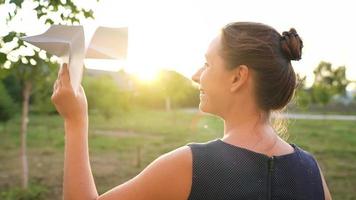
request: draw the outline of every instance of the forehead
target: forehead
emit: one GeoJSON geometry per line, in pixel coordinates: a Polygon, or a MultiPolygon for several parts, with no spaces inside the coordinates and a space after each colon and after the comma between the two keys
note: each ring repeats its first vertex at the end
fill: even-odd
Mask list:
{"type": "Polygon", "coordinates": [[[209,45],[205,55],[207,59],[213,59],[217,56],[219,51],[221,48],[221,36],[220,34],[218,35],[213,39],[209,45]]]}

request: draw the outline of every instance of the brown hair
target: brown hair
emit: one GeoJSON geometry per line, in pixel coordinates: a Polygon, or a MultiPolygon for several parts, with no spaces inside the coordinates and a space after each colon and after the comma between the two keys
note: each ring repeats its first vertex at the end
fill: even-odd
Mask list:
{"type": "Polygon", "coordinates": [[[222,31],[222,55],[229,69],[232,69],[241,65],[245,65],[255,71],[255,76],[257,104],[265,111],[279,110],[285,107],[292,98],[296,87],[296,76],[290,61],[293,60],[299,60],[301,57],[301,51],[303,46],[303,42],[299,37],[294,27],[288,32],[283,32],[283,35],[280,34],[273,28],[264,24],[249,22],[235,22],[225,26],[222,31]]]}
{"type": "MultiPolygon", "coordinates": [[[[254,71],[255,91],[257,105],[270,116],[271,112],[277,112],[283,110],[292,99],[297,85],[297,80],[296,75],[291,64],[291,60],[297,60],[301,59],[301,55],[303,44],[295,29],[291,27],[290,31],[280,34],[273,28],[265,24],[252,22],[236,22],[225,25],[222,30],[222,56],[226,63],[228,69],[232,69],[241,65],[245,65],[254,71]]],[[[286,128],[280,126],[279,124],[279,128],[286,128]]]]}

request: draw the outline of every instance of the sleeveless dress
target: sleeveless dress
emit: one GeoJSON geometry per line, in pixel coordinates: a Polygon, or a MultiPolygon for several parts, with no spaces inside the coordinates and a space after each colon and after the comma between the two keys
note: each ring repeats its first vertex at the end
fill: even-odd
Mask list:
{"type": "Polygon", "coordinates": [[[192,153],[193,162],[192,185],[188,200],[271,200],[324,200],[324,194],[321,176],[319,170],[316,159],[308,152],[302,149],[295,144],[289,144],[294,148],[294,152],[289,154],[270,157],[266,155],[227,143],[218,138],[204,143],[188,143],[192,153]]]}

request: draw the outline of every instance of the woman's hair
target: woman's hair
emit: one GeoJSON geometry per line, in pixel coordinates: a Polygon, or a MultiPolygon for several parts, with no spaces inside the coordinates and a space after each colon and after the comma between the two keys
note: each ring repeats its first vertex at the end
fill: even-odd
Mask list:
{"type": "MultiPolygon", "coordinates": [[[[296,75],[291,64],[291,60],[300,60],[302,51],[303,43],[293,27],[288,31],[283,32],[282,35],[273,28],[267,25],[261,23],[247,22],[236,22],[225,25],[222,30],[222,48],[221,55],[225,61],[227,68],[232,69],[241,65],[245,65],[254,71],[253,75],[255,88],[256,103],[267,115],[269,119],[271,112],[277,113],[281,112],[292,99],[297,85],[297,80],[296,75]]],[[[276,123],[279,129],[286,129],[280,121],[276,123]]]]}

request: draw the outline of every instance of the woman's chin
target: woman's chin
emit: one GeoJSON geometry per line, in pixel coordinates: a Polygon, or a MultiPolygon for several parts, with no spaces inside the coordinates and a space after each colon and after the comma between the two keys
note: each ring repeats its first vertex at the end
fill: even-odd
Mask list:
{"type": "Polygon", "coordinates": [[[205,104],[205,102],[204,104],[201,100],[199,104],[199,109],[201,112],[208,113],[208,111],[206,107],[207,107],[205,104]]]}
{"type": "Polygon", "coordinates": [[[205,103],[201,102],[199,104],[199,111],[205,113],[212,115],[217,115],[217,113],[212,109],[208,107],[205,103]]]}

